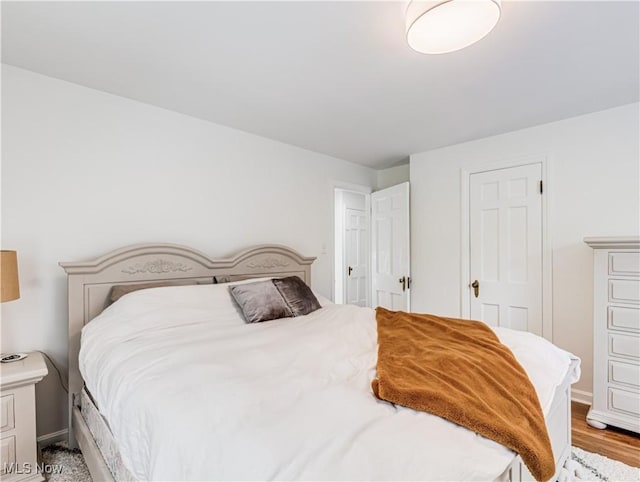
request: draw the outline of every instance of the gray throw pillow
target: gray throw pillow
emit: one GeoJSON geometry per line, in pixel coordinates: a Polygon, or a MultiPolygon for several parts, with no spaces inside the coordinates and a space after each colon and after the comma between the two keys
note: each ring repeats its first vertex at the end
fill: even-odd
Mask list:
{"type": "Polygon", "coordinates": [[[322,307],[310,288],[298,276],[291,276],[286,278],[272,279],[273,283],[284,299],[286,303],[291,310],[294,316],[299,316],[306,315],[322,307]]]}
{"type": "Polygon", "coordinates": [[[242,310],[246,322],[253,323],[294,316],[291,310],[272,281],[273,280],[266,280],[253,283],[234,285],[229,288],[232,295],[242,310]]]}
{"type": "MultiPolygon", "coordinates": [[[[146,289],[159,287],[180,286],[185,286],[197,284],[205,284],[204,282],[191,280],[179,280],[177,281],[167,281],[143,283],[116,285],[112,286],[110,294],[110,300],[112,303],[116,301],[126,294],[136,291],[146,289]]],[[[213,277],[210,282],[213,283],[213,277]]]]}
{"type": "Polygon", "coordinates": [[[242,281],[249,279],[256,278],[262,278],[266,276],[260,275],[257,276],[253,275],[218,275],[214,277],[214,284],[222,284],[231,282],[242,281]]]}

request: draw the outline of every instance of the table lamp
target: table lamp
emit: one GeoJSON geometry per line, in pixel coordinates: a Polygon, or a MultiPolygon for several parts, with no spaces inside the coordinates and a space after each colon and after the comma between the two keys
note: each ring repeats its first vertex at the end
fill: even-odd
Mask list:
{"type": "MultiPolygon", "coordinates": [[[[18,271],[17,256],[17,252],[9,250],[1,250],[0,253],[0,301],[2,303],[18,299],[20,297],[18,271]]],[[[8,362],[17,361],[25,358],[27,354],[9,354],[1,356],[0,361],[4,363],[8,362]]]]}

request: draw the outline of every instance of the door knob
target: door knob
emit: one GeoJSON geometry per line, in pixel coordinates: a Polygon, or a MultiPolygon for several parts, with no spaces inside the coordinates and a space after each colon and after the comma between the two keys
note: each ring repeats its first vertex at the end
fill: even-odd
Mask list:
{"type": "Polygon", "coordinates": [[[479,295],[479,287],[480,285],[478,280],[474,280],[471,284],[472,289],[473,287],[475,297],[477,298],[479,295]]]}
{"type": "Polygon", "coordinates": [[[353,270],[353,269],[350,265],[348,268],[348,276],[350,276],[353,270]]]}
{"type": "Polygon", "coordinates": [[[406,289],[406,278],[404,275],[403,277],[399,279],[399,283],[401,283],[402,287],[402,289],[403,293],[406,289]]]}

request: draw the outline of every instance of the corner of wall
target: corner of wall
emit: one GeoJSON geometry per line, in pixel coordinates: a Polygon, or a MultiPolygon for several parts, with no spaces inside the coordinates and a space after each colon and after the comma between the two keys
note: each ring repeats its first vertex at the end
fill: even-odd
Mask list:
{"type": "Polygon", "coordinates": [[[376,190],[380,190],[405,182],[409,181],[410,174],[409,163],[401,164],[401,165],[379,170],[377,172],[377,177],[376,190]]]}

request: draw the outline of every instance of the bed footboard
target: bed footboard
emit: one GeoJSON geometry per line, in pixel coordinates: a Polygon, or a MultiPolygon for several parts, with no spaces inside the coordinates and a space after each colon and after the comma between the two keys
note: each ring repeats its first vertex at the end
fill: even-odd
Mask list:
{"type": "MultiPolygon", "coordinates": [[[[563,467],[571,452],[571,376],[576,370],[578,362],[573,361],[566,377],[562,384],[558,387],[554,396],[553,403],[546,418],[547,426],[556,464],[556,472],[551,480],[562,480],[561,474],[563,467]]],[[[535,480],[519,456],[514,461],[497,480],[497,482],[527,482],[535,480]]]]}

